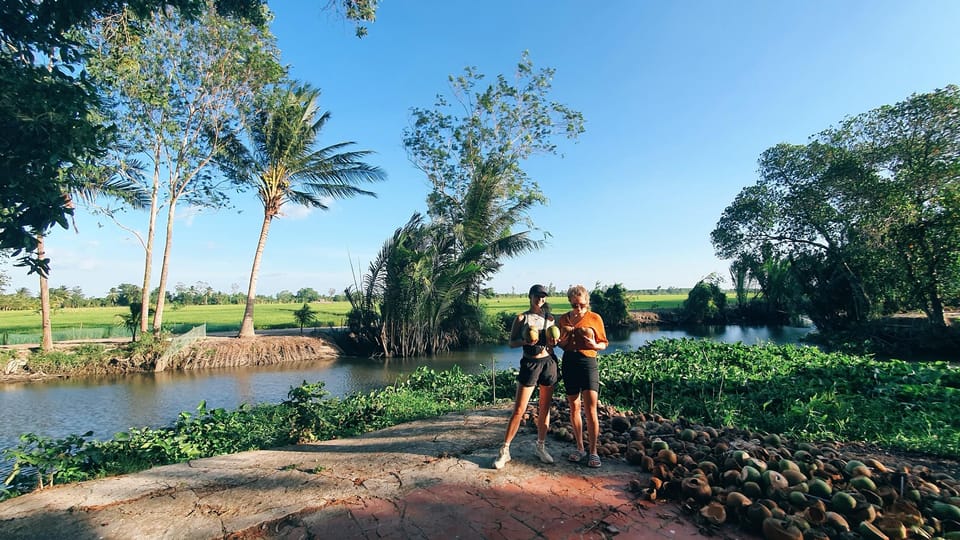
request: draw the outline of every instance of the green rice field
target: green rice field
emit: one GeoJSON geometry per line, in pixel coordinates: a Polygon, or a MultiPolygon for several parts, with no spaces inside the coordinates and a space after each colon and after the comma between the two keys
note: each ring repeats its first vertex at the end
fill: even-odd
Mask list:
{"type": "MultiPolygon", "coordinates": [[[[99,307],[95,308],[67,308],[54,310],[51,318],[54,341],[130,337],[129,331],[122,325],[121,316],[130,312],[127,307],[99,307]]],[[[183,333],[198,325],[206,324],[207,332],[226,332],[238,330],[244,311],[244,305],[202,305],[174,306],[166,305],[164,312],[164,326],[175,334],[183,333]]],[[[39,343],[41,330],[40,313],[32,310],[0,311],[0,346],[24,343],[39,343]]],[[[258,304],[255,310],[255,328],[260,329],[288,328],[297,326],[293,313],[303,307],[302,303],[258,304]]],[[[343,326],[350,305],[347,301],[336,302],[314,302],[309,305],[316,314],[316,327],[343,326]]],[[[680,307],[687,295],[630,295],[630,310],[639,310],[680,307]]],[[[481,303],[489,314],[504,313],[520,313],[528,308],[528,297],[519,295],[482,299],[481,303]]],[[[555,313],[561,313],[571,309],[564,295],[547,298],[555,313]]]]}

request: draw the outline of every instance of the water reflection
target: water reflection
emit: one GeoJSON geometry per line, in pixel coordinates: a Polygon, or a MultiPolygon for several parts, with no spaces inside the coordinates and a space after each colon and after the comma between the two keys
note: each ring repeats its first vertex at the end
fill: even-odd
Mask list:
{"type": "MultiPolygon", "coordinates": [[[[193,412],[201,401],[205,401],[208,408],[234,409],[241,404],[277,403],[285,399],[290,389],[303,383],[323,381],[330,396],[342,397],[355,392],[366,392],[389,385],[423,365],[438,370],[447,370],[456,366],[471,374],[517,366],[520,352],[503,345],[481,345],[468,350],[442,354],[429,358],[393,360],[382,362],[353,358],[322,360],[285,365],[87,378],[0,386],[0,410],[4,411],[6,422],[0,424],[0,449],[16,445],[19,434],[30,432],[55,439],[92,430],[96,439],[110,439],[115,433],[133,428],[158,427],[172,424],[180,412],[193,412]]],[[[649,341],[664,338],[706,338],[718,341],[752,344],[760,342],[795,343],[812,329],[792,328],[723,326],[706,326],[686,329],[643,328],[635,331],[609,333],[611,342],[606,352],[633,350],[649,341]]]]}

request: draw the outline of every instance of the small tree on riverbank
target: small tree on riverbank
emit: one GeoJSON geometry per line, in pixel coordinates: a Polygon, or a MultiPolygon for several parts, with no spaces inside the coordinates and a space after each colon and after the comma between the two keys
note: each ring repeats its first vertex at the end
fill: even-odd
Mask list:
{"type": "Polygon", "coordinates": [[[296,322],[300,328],[300,333],[302,336],[304,327],[312,325],[316,322],[316,312],[310,308],[308,304],[304,303],[302,308],[293,313],[296,322]]]}

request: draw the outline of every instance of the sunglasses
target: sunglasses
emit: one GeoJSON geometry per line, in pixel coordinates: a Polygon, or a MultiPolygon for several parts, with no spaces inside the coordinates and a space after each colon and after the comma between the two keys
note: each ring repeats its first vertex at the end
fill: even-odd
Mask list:
{"type": "Polygon", "coordinates": [[[585,308],[589,305],[585,303],[570,303],[571,307],[576,309],[585,308]]]}

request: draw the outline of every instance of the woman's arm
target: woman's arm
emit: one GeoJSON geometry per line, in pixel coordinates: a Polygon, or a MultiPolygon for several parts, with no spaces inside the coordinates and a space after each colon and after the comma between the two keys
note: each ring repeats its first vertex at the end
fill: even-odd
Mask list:
{"type": "Polygon", "coordinates": [[[524,323],[524,314],[519,314],[514,320],[512,325],[508,344],[510,348],[516,348],[521,347],[524,343],[525,338],[521,334],[524,323]]]}

